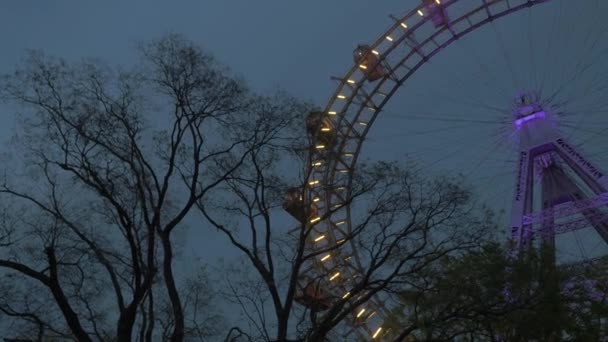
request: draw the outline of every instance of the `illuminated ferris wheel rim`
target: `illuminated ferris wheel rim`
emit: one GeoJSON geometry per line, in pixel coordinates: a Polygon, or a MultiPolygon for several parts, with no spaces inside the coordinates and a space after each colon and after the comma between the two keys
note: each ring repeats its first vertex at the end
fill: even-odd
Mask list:
{"type": "MultiPolygon", "coordinates": [[[[499,3],[521,2],[521,4],[504,11],[492,14],[482,21],[473,24],[467,29],[452,35],[450,39],[440,45],[431,53],[423,57],[421,61],[408,71],[405,76],[395,81],[394,74],[387,74],[383,79],[378,81],[373,92],[362,94],[362,85],[366,78],[359,65],[355,64],[341,81],[326,107],[324,113],[333,123],[334,138],[331,151],[324,145],[313,143],[313,152],[310,160],[313,172],[308,172],[309,199],[318,199],[317,205],[325,209],[340,209],[339,205],[327,205],[323,193],[327,190],[350,190],[353,172],[362,144],[376,117],[397,90],[410,77],[427,61],[442,49],[448,45],[485,24],[489,23],[496,19],[534,5],[548,2],[551,0],[482,0],[483,4],[455,20],[450,20],[451,27],[460,22],[465,21],[471,16],[483,10],[490,14],[489,8],[499,3]],[[354,120],[349,120],[344,113],[361,97],[370,99],[359,104],[354,120]],[[348,182],[332,188],[335,183],[336,176],[341,174],[348,174],[348,182]],[[341,163],[345,168],[339,169],[335,157],[346,157],[351,161],[341,163]],[[394,82],[394,86],[387,92],[381,91],[382,86],[387,82],[394,82]],[[356,142],[355,149],[344,151],[346,144],[352,141],[356,142]],[[367,120],[361,120],[366,110],[373,113],[367,120]],[[377,104],[370,100],[376,95],[383,99],[377,104]],[[345,95],[344,89],[351,90],[350,96],[345,95]],[[342,101],[342,108],[338,109],[336,104],[342,101]],[[355,128],[359,126],[363,127],[362,131],[355,128]]],[[[414,34],[419,26],[428,20],[424,15],[424,7],[419,7],[407,14],[395,24],[371,46],[373,53],[380,57],[380,63],[406,38],[414,34]],[[394,33],[400,29],[404,29],[405,34],[396,40],[394,33]],[[390,46],[383,51],[379,48],[386,41],[391,42],[390,46]],[[417,16],[424,18],[413,24],[407,23],[417,16]]],[[[418,51],[427,44],[439,33],[453,30],[444,26],[436,31],[434,35],[417,46],[418,51]]],[[[441,2],[445,9],[458,2],[474,2],[470,0],[445,0],[441,2]]],[[[404,64],[411,55],[420,53],[414,48],[400,64],[404,64]]],[[[312,219],[313,223],[320,222],[320,216],[312,219]]],[[[345,204],[344,209],[349,209],[345,204]]]]}
{"type": "MultiPolygon", "coordinates": [[[[321,241],[331,244],[339,243],[351,233],[350,205],[344,202],[351,195],[354,170],[364,140],[377,116],[395,93],[418,69],[441,50],[465,35],[495,20],[526,8],[551,1],[547,0],[425,0],[422,4],[399,19],[394,17],[395,23],[369,47],[369,52],[377,57],[375,65],[356,62],[342,79],[324,111],[324,120],[330,120],[332,137],[330,146],[313,139],[306,190],[307,201],[313,201],[318,208],[318,216],[310,218],[310,223],[315,226],[308,242],[314,246],[321,241]],[[432,16],[438,14],[447,15],[445,24],[439,26],[427,37],[416,36],[416,32],[426,23],[432,24],[432,16]],[[373,91],[366,91],[363,86],[368,80],[370,71],[380,65],[388,71],[374,82],[373,91]],[[458,3],[469,3],[473,6],[457,18],[451,18],[449,8],[458,3]],[[402,46],[408,47],[409,51],[395,64],[387,65],[387,57],[395,52],[402,55],[396,48],[402,46]],[[429,14],[429,4],[440,10],[429,14]],[[340,213],[343,217],[335,219],[340,213]]],[[[363,269],[355,244],[351,243],[333,251],[335,259],[347,254],[354,261],[349,270],[338,270],[326,266],[327,255],[316,261],[319,271],[326,274],[330,282],[363,269]],[[344,252],[345,247],[351,250],[344,252]]],[[[381,326],[365,327],[374,339],[383,335],[381,326]]],[[[379,302],[372,300],[382,317],[389,313],[379,302]]],[[[336,286],[346,293],[337,295],[345,299],[349,294],[346,286],[336,286]]],[[[314,136],[318,137],[323,127],[319,126],[314,136]]]]}

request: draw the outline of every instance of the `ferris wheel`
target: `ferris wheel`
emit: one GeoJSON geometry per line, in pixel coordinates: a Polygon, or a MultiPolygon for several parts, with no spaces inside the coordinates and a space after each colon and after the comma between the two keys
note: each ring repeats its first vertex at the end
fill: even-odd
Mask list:
{"type": "MultiPolygon", "coordinates": [[[[541,242],[554,246],[556,262],[562,264],[599,260],[608,253],[608,177],[603,170],[608,170],[608,117],[608,99],[605,95],[608,88],[608,27],[602,15],[608,8],[604,2],[592,0],[577,1],[553,0],[423,0],[420,5],[400,17],[391,16],[395,23],[374,42],[357,46],[353,53],[353,66],[343,77],[337,78],[338,85],[323,112],[311,113],[306,123],[312,142],[307,181],[303,189],[293,188],[286,196],[284,208],[304,225],[314,226],[308,241],[311,249],[341,245],[330,254],[318,256],[312,271],[318,281],[307,282],[299,296],[300,303],[319,312],[327,309],[335,299],[348,301],[351,288],[365,265],[355,244],[343,243],[352,230],[352,206],[344,200],[350,197],[357,162],[365,159],[414,159],[429,175],[447,170],[461,173],[471,181],[481,199],[495,209],[504,211],[505,235],[521,247],[541,242]],[[372,126],[383,133],[375,136],[372,126]]],[[[366,306],[353,309],[350,332],[366,340],[390,340],[395,338],[385,326],[392,312],[380,298],[373,297],[366,306]]]]}

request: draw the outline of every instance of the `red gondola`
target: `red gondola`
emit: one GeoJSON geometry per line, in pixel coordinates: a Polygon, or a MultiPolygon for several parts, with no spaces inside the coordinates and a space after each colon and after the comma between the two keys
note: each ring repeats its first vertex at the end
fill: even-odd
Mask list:
{"type": "Polygon", "coordinates": [[[298,291],[295,297],[295,301],[305,306],[314,311],[324,311],[330,308],[332,302],[331,298],[323,288],[319,282],[314,282],[314,281],[307,284],[305,288],[298,291]]]}
{"type": "Polygon", "coordinates": [[[318,209],[316,205],[312,203],[306,208],[302,195],[302,188],[290,188],[286,193],[284,197],[283,205],[283,209],[285,210],[296,219],[304,224],[307,220],[312,218],[318,216],[318,209]]]}

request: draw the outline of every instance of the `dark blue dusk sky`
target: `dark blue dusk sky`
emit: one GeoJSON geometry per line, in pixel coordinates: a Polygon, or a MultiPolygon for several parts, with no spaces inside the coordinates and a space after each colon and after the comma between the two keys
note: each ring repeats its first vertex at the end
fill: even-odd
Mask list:
{"type": "MultiPolygon", "coordinates": [[[[373,39],[390,25],[388,13],[401,13],[413,5],[415,1],[387,1],[378,6],[375,1],[363,0],[335,1],[320,0],[299,2],[274,0],[264,1],[238,0],[222,1],[192,0],[162,1],[157,0],[135,1],[58,1],[37,3],[0,1],[0,40],[3,44],[0,60],[0,73],[10,72],[24,55],[26,49],[42,49],[45,53],[70,60],[77,60],[83,57],[95,57],[111,64],[129,66],[136,62],[135,46],[139,41],[156,39],[169,32],[182,34],[215,55],[219,61],[231,68],[258,91],[267,92],[280,88],[322,106],[331,94],[335,84],[330,81],[330,76],[342,75],[352,64],[352,50],[359,42],[373,39]]],[[[207,257],[225,254],[224,237],[217,234],[202,235],[195,218],[188,221],[194,235],[187,240],[192,243],[183,253],[207,257]]],[[[0,122],[0,134],[7,139],[12,131],[13,111],[5,105],[0,122]]]]}
{"type": "MultiPolygon", "coordinates": [[[[136,63],[134,46],[138,41],[155,39],[169,32],[181,33],[214,54],[220,61],[245,78],[254,89],[265,92],[280,88],[323,107],[335,88],[329,76],[340,76],[352,66],[352,50],[358,43],[371,43],[391,25],[389,14],[400,15],[419,4],[417,0],[321,0],[299,1],[273,0],[198,0],[66,1],[0,1],[1,73],[9,72],[24,54],[24,49],[41,49],[52,55],[72,60],[84,57],[97,57],[111,64],[129,65],[136,63]]],[[[530,11],[526,10],[486,27],[442,53],[404,86],[403,94],[386,109],[387,120],[379,120],[366,151],[371,156],[394,159],[409,155],[422,158],[430,169],[457,171],[464,173],[508,213],[513,181],[512,160],[508,141],[497,134],[505,131],[500,122],[507,114],[489,112],[484,103],[503,108],[518,89],[529,86],[537,74],[545,74],[549,80],[547,89],[557,89],[562,83],[572,87],[571,93],[565,101],[571,103],[587,89],[568,80],[567,73],[580,67],[576,63],[585,60],[607,60],[604,50],[598,47],[586,52],[588,32],[600,37],[605,20],[600,14],[607,13],[605,4],[589,0],[569,1],[557,0],[530,11]],[[494,120],[495,126],[468,122],[441,121],[447,116],[460,120],[494,120]],[[563,15],[559,15],[559,4],[564,4],[563,15]],[[399,115],[404,113],[412,114],[409,120],[399,115]],[[511,63],[515,73],[507,68],[507,60],[511,63]],[[421,115],[434,121],[418,120],[421,115]]],[[[605,164],[606,135],[596,135],[601,116],[578,122],[572,131],[565,127],[568,135],[572,132],[574,141],[582,143],[605,164]],[[589,143],[580,134],[591,134],[594,140],[589,143]]],[[[12,111],[1,106],[0,133],[6,138],[11,131],[12,111]]],[[[222,247],[215,242],[223,237],[212,234],[204,239],[209,247],[207,256],[221,253],[222,247]]],[[[606,73],[606,63],[592,65],[591,74],[606,73]]],[[[592,108],[598,113],[608,104],[596,105],[592,108]]],[[[197,254],[197,244],[184,252],[197,254]]]]}
{"type": "Polygon", "coordinates": [[[0,38],[3,43],[0,70],[7,71],[18,61],[26,48],[40,48],[52,54],[68,58],[87,56],[99,57],[112,63],[129,64],[133,62],[133,43],[156,38],[167,32],[181,33],[215,54],[220,60],[247,78],[252,85],[261,90],[279,86],[319,101],[325,99],[330,89],[329,75],[342,73],[349,67],[352,48],[360,41],[371,40],[389,25],[388,14],[402,11],[414,5],[415,1],[377,1],[361,0],[337,1],[271,1],[232,0],[223,1],[191,0],[163,1],[158,0],[136,1],[52,1],[33,4],[29,2],[0,2],[0,38]]]}

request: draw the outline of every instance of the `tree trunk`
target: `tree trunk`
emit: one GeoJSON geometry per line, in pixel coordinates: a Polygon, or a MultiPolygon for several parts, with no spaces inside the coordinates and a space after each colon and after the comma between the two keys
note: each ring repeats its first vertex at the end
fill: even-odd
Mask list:
{"type": "Polygon", "coordinates": [[[175,284],[172,269],[172,258],[173,256],[169,233],[163,233],[161,236],[164,257],[163,262],[163,275],[172,307],[175,325],[170,342],[182,342],[184,339],[184,332],[185,328],[183,311],[178,291],[175,284]]]}
{"type": "Polygon", "coordinates": [[[54,249],[52,247],[48,247],[45,251],[47,255],[50,273],[48,285],[54,298],[60,309],[70,329],[78,341],[83,342],[92,342],[92,340],[82,327],[77,314],[72,308],[59,282],[57,263],[56,257],[54,253],[54,249]]]}
{"type": "Polygon", "coordinates": [[[135,320],[136,314],[136,307],[133,303],[130,305],[121,312],[118,322],[117,335],[117,342],[127,342],[131,341],[133,328],[135,320]]]}

